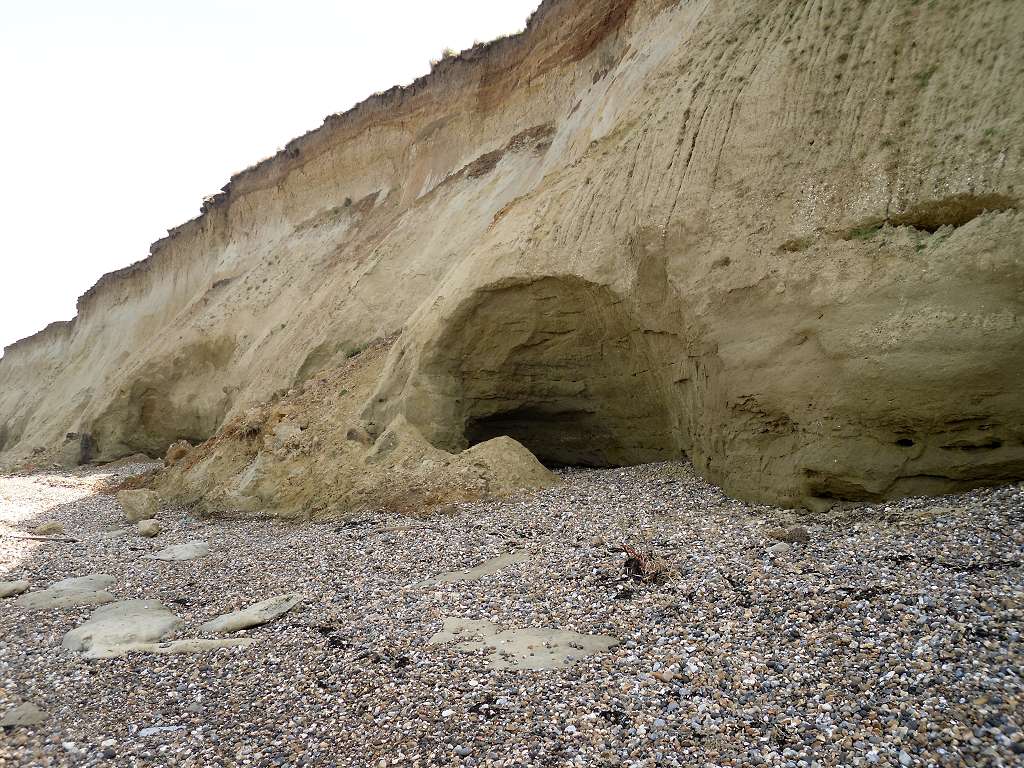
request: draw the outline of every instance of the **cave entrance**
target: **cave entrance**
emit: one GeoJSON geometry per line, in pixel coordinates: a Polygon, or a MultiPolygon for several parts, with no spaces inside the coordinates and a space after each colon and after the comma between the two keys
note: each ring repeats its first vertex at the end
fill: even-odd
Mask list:
{"type": "Polygon", "coordinates": [[[664,381],[665,337],[644,333],[627,309],[625,303],[605,287],[574,277],[550,277],[501,284],[477,291],[450,319],[426,367],[432,395],[447,398],[440,441],[448,449],[461,449],[502,435],[519,441],[548,466],[619,466],[680,457],[677,423],[668,402],[664,381]]]}

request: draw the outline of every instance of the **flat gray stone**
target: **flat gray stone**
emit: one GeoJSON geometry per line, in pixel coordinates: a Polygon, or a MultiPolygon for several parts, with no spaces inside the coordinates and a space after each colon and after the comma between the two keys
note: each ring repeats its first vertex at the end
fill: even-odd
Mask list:
{"type": "Polygon", "coordinates": [[[28,581],[22,580],[17,581],[5,582],[0,582],[0,599],[16,596],[28,590],[30,585],[28,581]]]}
{"type": "Polygon", "coordinates": [[[426,580],[415,586],[422,587],[436,586],[440,584],[472,581],[476,581],[485,576],[492,575],[512,565],[527,562],[532,558],[528,552],[517,552],[503,555],[485,562],[473,568],[445,573],[432,579],[426,580]]]}
{"type": "Polygon", "coordinates": [[[103,574],[92,574],[87,576],[64,579],[43,590],[23,594],[16,600],[16,605],[31,610],[41,610],[106,604],[114,601],[116,597],[104,590],[114,583],[115,579],[111,576],[103,574]]]}
{"type": "Polygon", "coordinates": [[[65,635],[61,646],[67,649],[82,652],[86,658],[109,658],[122,656],[139,645],[161,640],[173,632],[182,621],[159,602],[150,600],[130,600],[119,602],[97,609],[85,623],[65,635]]]}
{"type": "Polygon", "coordinates": [[[200,627],[200,631],[217,634],[225,634],[260,625],[267,623],[285,614],[301,601],[302,595],[292,593],[270,598],[241,610],[219,616],[205,623],[200,627]]]}
{"type": "Polygon", "coordinates": [[[619,644],[619,640],[611,636],[586,635],[549,628],[528,628],[516,630],[502,630],[491,621],[449,618],[444,621],[443,629],[432,637],[428,643],[434,645],[457,641],[456,650],[471,652],[486,649],[493,650],[487,659],[493,669],[510,669],[546,670],[565,667],[586,656],[605,651],[619,644]]]}
{"type": "Polygon", "coordinates": [[[206,556],[209,552],[209,543],[202,541],[194,541],[183,544],[169,546],[154,553],[144,556],[145,559],[149,559],[165,561],[187,561],[197,559],[206,556]]]}
{"type": "Polygon", "coordinates": [[[185,639],[152,643],[137,643],[120,646],[120,650],[124,653],[133,652],[160,655],[178,655],[213,651],[223,648],[247,647],[256,642],[250,638],[217,638],[215,639],[185,639]]]}
{"type": "Polygon", "coordinates": [[[5,728],[12,728],[16,727],[37,725],[41,724],[47,720],[48,715],[32,703],[26,702],[8,711],[0,720],[0,727],[5,728]]]}

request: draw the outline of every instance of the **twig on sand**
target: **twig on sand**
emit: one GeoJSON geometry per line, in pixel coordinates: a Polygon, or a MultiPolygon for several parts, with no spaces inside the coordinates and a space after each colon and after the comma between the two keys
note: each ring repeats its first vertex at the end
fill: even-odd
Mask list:
{"type": "Polygon", "coordinates": [[[17,534],[5,533],[0,535],[2,538],[26,540],[41,541],[45,541],[59,543],[79,543],[81,540],[72,537],[50,536],[23,534],[17,534]]]}
{"type": "Polygon", "coordinates": [[[426,525],[401,525],[397,526],[376,528],[365,532],[365,537],[386,533],[392,533],[421,530],[427,530],[438,531],[437,527],[426,525]]]}

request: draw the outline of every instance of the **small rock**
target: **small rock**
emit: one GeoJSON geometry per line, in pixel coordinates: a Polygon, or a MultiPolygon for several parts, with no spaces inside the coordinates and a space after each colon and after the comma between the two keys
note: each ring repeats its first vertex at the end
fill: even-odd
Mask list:
{"type": "Polygon", "coordinates": [[[156,642],[167,636],[180,624],[181,620],[158,602],[150,600],[129,600],[116,603],[97,609],[85,623],[67,633],[62,642],[63,648],[84,653],[87,658],[107,658],[121,656],[139,644],[156,642]]]}
{"type": "Polygon", "coordinates": [[[153,538],[157,536],[161,533],[162,527],[159,521],[151,519],[147,519],[138,521],[138,531],[141,536],[148,538],[153,538]]]}
{"type": "Polygon", "coordinates": [[[130,522],[136,522],[155,518],[159,510],[159,497],[153,490],[125,490],[117,493],[117,500],[125,512],[126,519],[130,522]]]}
{"type": "Polygon", "coordinates": [[[810,536],[808,531],[805,527],[799,526],[788,528],[777,528],[766,532],[769,537],[778,541],[793,544],[807,544],[810,540],[810,536]]]}
{"type": "Polygon", "coordinates": [[[64,579],[43,590],[23,594],[17,598],[16,605],[31,610],[40,610],[98,605],[113,602],[115,598],[105,589],[114,583],[114,578],[104,574],[92,574],[87,576],[64,579]]]}
{"type": "Polygon", "coordinates": [[[0,599],[12,597],[20,594],[26,591],[29,587],[29,582],[24,580],[18,580],[20,581],[0,582],[0,599]]]}
{"type": "Polygon", "coordinates": [[[838,503],[833,499],[814,497],[803,499],[802,506],[812,513],[823,514],[828,512],[838,503]]]}
{"type": "Polygon", "coordinates": [[[141,729],[138,733],[139,736],[143,738],[156,735],[167,732],[174,732],[184,730],[184,726],[154,726],[141,729]]]}
{"type": "Polygon", "coordinates": [[[34,535],[41,536],[45,536],[60,535],[64,533],[64,527],[60,522],[54,521],[47,521],[35,527],[32,532],[34,535]]]}
{"type": "Polygon", "coordinates": [[[200,631],[206,633],[225,634],[265,624],[285,614],[301,601],[301,596],[295,593],[273,597],[238,611],[220,616],[207,622],[200,627],[200,631]]]}
{"type": "Polygon", "coordinates": [[[209,552],[209,543],[202,541],[194,541],[183,544],[169,546],[159,551],[149,555],[145,555],[143,559],[151,559],[165,561],[185,561],[192,560],[206,556],[209,552]]]}
{"type": "Polygon", "coordinates": [[[37,725],[45,722],[47,718],[47,714],[41,710],[34,704],[27,702],[14,708],[6,713],[0,720],[0,727],[5,728],[12,728],[22,726],[28,726],[37,725]]]}
{"type": "MultiPolygon", "coordinates": [[[[444,619],[442,630],[434,634],[428,642],[436,645],[458,640],[457,649],[467,651],[486,649],[491,651],[487,659],[492,669],[553,669],[569,665],[588,655],[604,652],[619,644],[619,640],[611,636],[589,635],[546,627],[532,627],[503,630],[492,621],[455,618],[444,619]]],[[[637,661],[635,656],[629,660],[637,661]]]]}
{"type": "Polygon", "coordinates": [[[792,549],[791,545],[785,542],[780,542],[767,548],[767,552],[774,555],[780,555],[788,553],[792,549]]]}
{"type": "Polygon", "coordinates": [[[487,576],[495,574],[510,566],[531,561],[530,553],[520,551],[508,553],[487,561],[473,568],[445,573],[435,578],[421,582],[415,586],[422,587],[436,586],[440,584],[469,581],[475,581],[487,576]]]}
{"type": "Polygon", "coordinates": [[[194,446],[186,440],[179,440],[170,445],[165,455],[165,464],[169,467],[173,466],[177,463],[189,453],[194,446]]]}

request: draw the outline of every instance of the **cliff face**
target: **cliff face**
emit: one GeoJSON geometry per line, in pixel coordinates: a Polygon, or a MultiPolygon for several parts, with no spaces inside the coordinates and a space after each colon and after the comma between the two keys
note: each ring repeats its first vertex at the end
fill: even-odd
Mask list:
{"type": "Polygon", "coordinates": [[[893,0],[547,0],[522,35],[465,52],[411,87],[376,96],[233,179],[197,219],[174,231],[139,265],[105,277],[80,300],[78,317],[9,348],[0,364],[0,456],[9,463],[63,445],[66,433],[87,433],[93,458],[105,460],[138,451],[159,454],[175,439],[205,440],[232,424],[237,441],[221,435],[172,473],[167,489],[210,506],[298,513],[350,506],[355,479],[380,466],[382,440],[420,446],[386,468],[389,477],[422,470],[423,461],[457,465],[461,449],[507,434],[550,463],[622,464],[689,455],[704,474],[740,497],[789,504],[936,492],[1024,477],[1024,217],[1017,211],[1024,184],[1024,6],[1007,0],[928,3],[893,0]],[[304,395],[356,366],[360,384],[333,394],[304,395]],[[387,337],[390,350],[361,364],[355,351],[387,337]],[[293,421],[306,437],[301,450],[273,431],[293,421]],[[255,432],[236,429],[255,405],[261,410],[255,432]],[[316,463],[333,466],[326,481],[316,463]]]}

